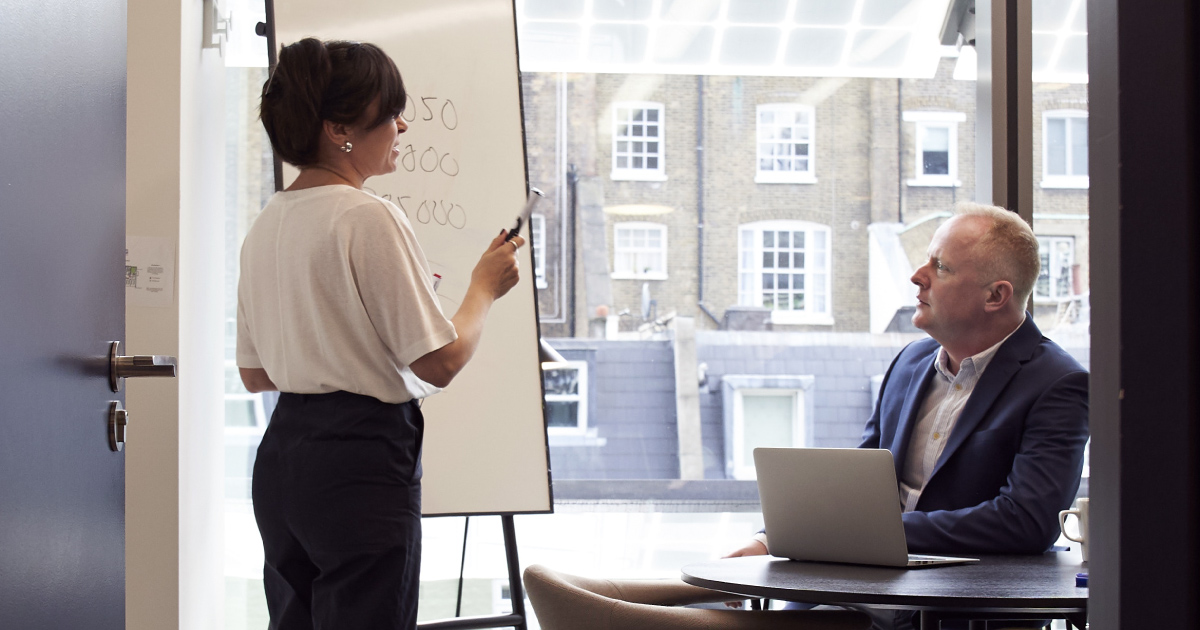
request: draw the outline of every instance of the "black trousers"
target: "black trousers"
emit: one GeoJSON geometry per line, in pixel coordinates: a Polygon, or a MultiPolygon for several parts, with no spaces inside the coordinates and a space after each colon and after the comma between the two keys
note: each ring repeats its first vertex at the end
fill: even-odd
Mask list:
{"type": "Polygon", "coordinates": [[[388,404],[371,397],[344,392],[325,394],[281,394],[257,454],[253,473],[252,492],[255,517],[263,540],[265,555],[264,578],[271,630],[410,630],[416,627],[421,544],[420,461],[424,419],[416,403],[388,404]]]}

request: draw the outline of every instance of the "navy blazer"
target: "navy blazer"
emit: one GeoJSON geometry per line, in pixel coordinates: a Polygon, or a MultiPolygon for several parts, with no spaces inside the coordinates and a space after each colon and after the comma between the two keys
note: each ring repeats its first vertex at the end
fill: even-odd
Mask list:
{"type": "MultiPolygon", "coordinates": [[[[1085,445],[1088,438],[1088,374],[1080,364],[1041,333],[1028,314],[1023,324],[1000,347],[975,386],[913,511],[902,514],[909,551],[929,553],[1042,553],[1059,537],[1058,512],[1069,507],[1079,487],[1085,445]]],[[[893,453],[898,479],[907,454],[908,443],[927,389],[935,373],[934,364],[940,345],[930,338],[908,344],[894,360],[883,380],[876,408],[865,429],[861,448],[886,448],[893,453]]]]}

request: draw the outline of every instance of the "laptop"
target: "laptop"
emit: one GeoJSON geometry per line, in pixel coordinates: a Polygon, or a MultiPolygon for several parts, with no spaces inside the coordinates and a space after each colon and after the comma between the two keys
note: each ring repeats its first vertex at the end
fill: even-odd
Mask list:
{"type": "Polygon", "coordinates": [[[785,448],[754,448],[754,455],[761,505],[768,536],[768,550],[771,555],[796,560],[915,568],[977,562],[975,558],[951,557],[908,554],[902,520],[895,469],[891,452],[885,449],[785,448]]]}

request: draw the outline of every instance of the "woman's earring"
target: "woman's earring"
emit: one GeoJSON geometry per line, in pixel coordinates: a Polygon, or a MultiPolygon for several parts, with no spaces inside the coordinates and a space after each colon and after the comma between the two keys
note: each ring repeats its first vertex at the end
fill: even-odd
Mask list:
{"type": "Polygon", "coordinates": [[[345,153],[350,153],[353,147],[352,142],[346,141],[339,149],[345,153]]]}

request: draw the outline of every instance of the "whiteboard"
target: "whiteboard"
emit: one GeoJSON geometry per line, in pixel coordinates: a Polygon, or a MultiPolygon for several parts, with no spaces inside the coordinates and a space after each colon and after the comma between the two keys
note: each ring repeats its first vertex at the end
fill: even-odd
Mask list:
{"type": "MultiPolygon", "coordinates": [[[[442,277],[438,292],[446,316],[456,313],[476,262],[501,228],[511,228],[524,203],[527,187],[514,12],[512,0],[280,0],[274,3],[274,26],[278,47],[309,37],[370,42],[385,50],[398,65],[410,100],[403,115],[410,128],[401,138],[402,153],[396,173],[368,179],[365,188],[396,203],[406,212],[434,272],[442,277]]],[[[471,362],[442,393],[426,399],[421,407],[425,417],[423,503],[424,515],[528,513],[551,511],[549,464],[543,408],[532,246],[520,248],[521,282],[491,308],[480,346],[471,362]]],[[[289,183],[297,172],[288,168],[284,178],[289,183]]]]}

